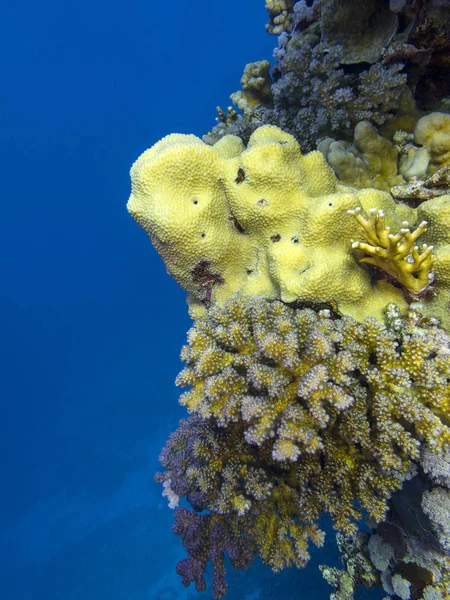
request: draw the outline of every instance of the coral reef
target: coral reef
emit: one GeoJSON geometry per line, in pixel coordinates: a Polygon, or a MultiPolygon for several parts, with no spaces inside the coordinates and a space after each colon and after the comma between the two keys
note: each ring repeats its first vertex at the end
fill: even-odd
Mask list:
{"type": "MultiPolygon", "coordinates": [[[[403,98],[412,92],[421,109],[427,110],[450,91],[448,79],[445,75],[450,65],[450,6],[440,0],[407,0],[403,1],[373,0],[316,0],[312,2],[301,1],[267,0],[266,4],[271,18],[267,31],[279,35],[277,48],[274,53],[277,63],[272,70],[273,84],[263,95],[246,103],[246,84],[248,71],[257,68],[258,62],[247,65],[243,80],[243,91],[230,96],[244,112],[244,119],[234,124],[232,131],[223,126],[216,127],[203,138],[205,142],[213,144],[225,134],[245,135],[246,121],[254,125],[273,124],[294,135],[304,151],[314,149],[316,144],[327,137],[340,137],[348,142],[355,125],[364,119],[377,126],[385,124],[394,116],[398,128],[411,130],[414,126],[415,105],[405,115],[403,98]]],[[[268,71],[265,75],[266,86],[271,82],[268,71]]]]}
{"type": "Polygon", "coordinates": [[[318,144],[318,148],[324,155],[341,183],[358,188],[372,187],[389,192],[396,198],[409,200],[411,205],[416,206],[422,201],[450,193],[450,113],[432,112],[418,119],[415,124],[414,131],[409,133],[399,128],[393,134],[392,141],[385,137],[368,121],[359,122],[354,130],[353,143],[327,138],[318,144]]]}
{"type": "MultiPolygon", "coordinates": [[[[379,125],[384,124],[399,106],[407,76],[400,73],[402,66],[395,63],[386,67],[377,63],[358,76],[347,73],[341,67],[341,46],[329,46],[324,43],[313,45],[298,42],[296,34],[287,46],[279,52],[280,59],[275,72],[270,96],[266,96],[266,101],[255,105],[253,101],[245,102],[247,95],[245,90],[232,94],[231,98],[243,112],[246,120],[254,123],[275,125],[294,136],[304,150],[312,150],[320,140],[334,133],[339,134],[348,133],[355,124],[364,119],[368,119],[379,125]]],[[[223,127],[215,130],[203,138],[206,143],[215,143],[226,131],[223,127]]],[[[258,68],[259,63],[248,64],[243,78],[245,82],[247,72],[258,68]]]]}
{"type": "Polygon", "coordinates": [[[223,302],[239,291],[248,296],[260,295],[289,302],[328,303],[341,313],[350,315],[360,320],[369,315],[380,317],[385,306],[393,301],[405,308],[411,296],[404,297],[399,283],[408,292],[421,292],[431,280],[430,269],[432,262],[440,295],[429,294],[421,300],[424,314],[441,318],[446,327],[449,323],[448,303],[450,299],[450,241],[447,224],[450,207],[450,196],[442,196],[422,204],[417,210],[395,202],[387,193],[374,189],[357,190],[340,186],[320,151],[302,155],[295,138],[277,128],[265,125],[254,132],[245,150],[239,137],[227,136],[211,148],[193,135],[170,135],[157,143],[137,160],[131,171],[133,187],[128,206],[131,213],[149,235],[170,273],[190,295],[193,310],[211,302],[223,302]],[[359,208],[367,212],[372,210],[383,211],[385,224],[395,231],[404,230],[402,235],[390,237],[386,229],[384,247],[389,256],[382,257],[380,241],[372,240],[373,250],[366,245],[351,244],[359,235],[357,222],[347,211],[359,208]],[[420,255],[413,244],[420,234],[420,241],[435,249],[423,251],[420,255]],[[358,259],[378,267],[375,271],[361,267],[358,259]],[[417,229],[415,234],[405,232],[405,220],[417,229]],[[379,269],[392,278],[377,277],[379,269]],[[422,221],[431,223],[427,231],[422,221]]]}
{"type": "MultiPolygon", "coordinates": [[[[220,598],[226,592],[224,554],[229,554],[233,567],[244,570],[256,555],[275,571],[292,565],[303,566],[309,560],[308,541],[320,546],[324,536],[316,524],[321,513],[331,515],[335,528],[349,536],[355,536],[362,509],[374,523],[383,523],[393,506],[392,494],[415,476],[423,454],[428,471],[439,484],[423,495],[424,514],[430,515],[441,547],[448,545],[448,528],[444,516],[449,497],[442,484],[448,479],[449,387],[450,348],[448,336],[433,323],[402,319],[398,308],[391,305],[386,316],[386,326],[371,317],[361,323],[326,310],[294,309],[278,301],[258,299],[246,300],[238,296],[222,305],[209,308],[206,318],[195,322],[181,355],[187,365],[177,378],[178,385],[191,387],[179,400],[192,414],[170,438],[160,457],[166,471],[156,476],[177,497],[186,497],[193,510],[177,508],[174,531],[181,536],[189,556],[177,566],[186,586],[194,580],[199,590],[205,589],[204,571],[208,560],[213,562],[213,595],[220,598]]],[[[362,569],[371,574],[372,583],[379,581],[378,566],[362,569]]],[[[400,590],[401,580],[390,577],[400,590]]]]}
{"type": "Polygon", "coordinates": [[[227,591],[226,564],[243,571],[257,556],[274,571],[308,564],[310,544],[321,546],[325,537],[317,523],[322,514],[332,517],[343,568],[320,567],[333,590],[331,600],[353,600],[357,586],[382,587],[388,596],[408,600],[442,600],[450,597],[450,97],[450,3],[439,0],[265,0],[269,16],[268,32],[279,36],[273,69],[266,59],[248,64],[226,112],[217,107],[217,125],[201,140],[193,135],[170,134],[143,153],[131,168],[132,190],[127,209],[149,236],[169,272],[187,293],[193,325],[181,357],[186,364],[176,382],[186,389],[179,400],[190,414],[170,437],[159,458],[165,470],[156,476],[175,515],[174,532],[182,538],[188,556],[176,568],[185,586],[194,582],[198,591],[206,589],[205,571],[212,562],[212,596],[222,598],[227,591]]]}
{"type": "Polygon", "coordinates": [[[322,152],[333,169],[339,181],[357,188],[373,187],[388,192],[396,185],[403,184],[405,180],[399,172],[399,151],[391,141],[379,134],[378,130],[369,121],[362,121],[356,125],[352,144],[343,140],[336,141],[332,138],[327,138],[318,144],[318,150],[322,152]]]}
{"type": "Polygon", "coordinates": [[[355,534],[337,534],[338,544],[344,569],[321,567],[322,573],[335,591],[332,597],[336,600],[353,599],[358,583],[370,588],[381,585],[389,595],[405,599],[442,600],[450,596],[450,564],[448,540],[448,526],[450,506],[448,481],[444,488],[432,477],[428,477],[424,469],[425,464],[422,459],[424,452],[428,454],[427,462],[445,463],[448,471],[448,452],[439,458],[425,446],[417,464],[417,474],[404,484],[402,489],[392,495],[389,510],[384,522],[377,525],[373,523],[370,532],[359,531],[355,534]]]}
{"type": "Polygon", "coordinates": [[[277,35],[291,28],[292,24],[292,13],[294,6],[295,0],[266,0],[265,6],[269,14],[270,20],[266,27],[266,29],[269,33],[277,35]]]}

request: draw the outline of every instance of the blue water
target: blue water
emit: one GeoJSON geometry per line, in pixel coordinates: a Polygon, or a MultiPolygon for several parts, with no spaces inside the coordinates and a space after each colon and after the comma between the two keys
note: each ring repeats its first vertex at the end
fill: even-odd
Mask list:
{"type": "MultiPolygon", "coordinates": [[[[171,533],[172,513],[153,478],[160,449],[184,412],[178,405],[174,378],[180,367],[178,355],[189,325],[184,294],[169,277],[147,238],[128,215],[125,206],[129,190],[128,168],[142,151],[170,132],[203,134],[214,125],[215,105],[228,106],[228,95],[237,89],[245,63],[269,57],[277,40],[264,32],[266,17],[263,0],[234,3],[141,0],[125,2],[50,0],[45,2],[3,3],[0,27],[2,74],[0,97],[1,190],[0,281],[0,429],[0,600],[160,600],[210,598],[210,591],[197,595],[192,588],[185,590],[175,572],[175,562],[184,555],[179,539],[171,533]]],[[[315,553],[308,571],[289,571],[276,576],[257,563],[247,574],[230,574],[230,600],[250,600],[328,598],[329,589],[316,569],[319,563],[336,561],[332,536],[325,551],[315,553]]]]}

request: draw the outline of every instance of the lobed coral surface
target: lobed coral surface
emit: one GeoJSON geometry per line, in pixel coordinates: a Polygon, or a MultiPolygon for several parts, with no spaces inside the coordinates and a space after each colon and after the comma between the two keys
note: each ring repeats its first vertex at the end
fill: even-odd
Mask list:
{"type": "Polygon", "coordinates": [[[246,149],[236,136],[226,136],[212,148],[194,136],[174,134],[166,137],[142,155],[131,168],[132,192],[128,204],[129,211],[149,235],[165,263],[168,271],[191,296],[191,307],[200,309],[202,303],[222,303],[238,292],[251,297],[258,295],[287,302],[327,303],[340,312],[361,320],[370,315],[380,317],[388,302],[395,302],[406,310],[407,303],[399,287],[360,264],[370,262],[394,277],[410,292],[421,292],[431,281],[430,271],[432,263],[439,285],[439,295],[421,298],[424,313],[442,318],[444,325],[449,326],[450,242],[447,223],[450,206],[450,196],[443,196],[424,203],[417,209],[394,201],[389,194],[373,188],[357,189],[340,185],[321,152],[316,151],[303,155],[296,140],[290,135],[273,126],[263,126],[253,133],[246,149]],[[365,230],[363,242],[352,244],[360,235],[358,222],[347,212],[355,209],[378,211],[381,219],[371,224],[379,230],[375,237],[365,230]],[[424,221],[430,224],[420,226],[421,241],[427,244],[420,255],[414,245],[418,235],[408,234],[409,228],[418,226],[424,221]],[[379,254],[385,245],[384,261],[364,258],[364,254],[379,254]],[[389,251],[389,227],[392,232],[400,231],[389,251]],[[424,261],[430,251],[433,246],[433,260],[424,261]],[[409,277],[398,277],[401,272],[410,272],[409,277]]]}

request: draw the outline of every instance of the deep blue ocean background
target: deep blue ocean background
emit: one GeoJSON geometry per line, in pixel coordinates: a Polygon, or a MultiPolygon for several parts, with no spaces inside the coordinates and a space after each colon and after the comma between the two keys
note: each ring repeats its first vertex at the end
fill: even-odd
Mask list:
{"type": "MultiPolygon", "coordinates": [[[[210,600],[210,590],[200,594],[182,587],[174,566],[183,555],[181,543],[171,531],[173,514],[154,479],[160,448],[185,412],[178,404],[174,379],[181,366],[178,355],[190,324],[183,291],[170,279],[148,239],[128,215],[125,207],[130,188],[128,170],[139,154],[169,132],[204,134],[215,124],[215,106],[227,107],[230,93],[237,90],[245,63],[271,57],[276,38],[265,33],[266,14],[263,0],[247,0],[237,3],[179,0],[168,2],[133,0],[126,2],[51,0],[45,2],[3,3],[0,29],[2,76],[0,95],[1,193],[0,278],[1,369],[0,464],[0,600],[210,600]]],[[[322,579],[317,564],[337,562],[332,534],[325,550],[315,552],[308,569],[275,575],[257,563],[245,574],[229,573],[229,600],[326,599],[331,590],[322,579]]],[[[361,591],[357,598],[381,598],[383,593],[361,591]]]]}

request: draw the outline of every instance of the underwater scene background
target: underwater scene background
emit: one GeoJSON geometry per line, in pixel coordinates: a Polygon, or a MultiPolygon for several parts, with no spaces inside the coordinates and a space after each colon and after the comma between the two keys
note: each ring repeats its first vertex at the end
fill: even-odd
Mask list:
{"type": "MultiPolygon", "coordinates": [[[[450,12],[440,1],[349,2],[350,13],[340,14],[338,1],[249,0],[238,4],[198,2],[55,2],[39,5],[28,2],[3,7],[0,42],[4,59],[0,105],[3,200],[2,206],[0,314],[2,332],[0,426],[0,597],[5,600],[183,600],[212,599],[211,564],[206,570],[206,591],[184,586],[174,568],[186,555],[180,537],[172,533],[174,512],[167,503],[177,493],[153,479],[162,468],[157,459],[170,434],[187,415],[174,380],[182,368],[180,352],[191,324],[184,288],[191,294],[191,317],[202,320],[201,310],[219,298],[208,266],[188,282],[167,259],[177,281],[168,276],[163,261],[125,210],[130,191],[129,168],[140,154],[170,133],[193,134],[233,161],[241,151],[226,148],[228,133],[257,150],[264,142],[261,125],[273,125],[270,135],[310,174],[301,180],[314,200],[302,235],[331,240],[316,260],[323,266],[329,249],[348,266],[327,298],[316,281],[287,289],[283,271],[267,298],[310,305],[311,295],[320,303],[324,320],[343,313],[357,320],[381,315],[388,301],[420,309],[433,332],[431,360],[441,361],[429,377],[447,403],[432,407],[444,423],[438,435],[423,415],[410,417],[421,440],[448,448],[448,339],[437,326],[448,328],[449,253],[447,249],[450,147],[448,71],[450,12]],[[406,228],[422,212],[436,226],[422,254],[406,262],[419,265],[413,275],[393,257],[364,258],[373,228],[382,233],[383,210],[396,226],[406,228]],[[318,227],[327,219],[314,211],[319,197],[339,193],[348,200],[349,229],[318,227]],[[349,258],[356,220],[369,236],[352,244],[361,265],[349,258]],[[344,24],[359,19],[373,34],[356,36],[344,24]],[[366,291],[373,285],[387,299],[371,301],[366,291]],[[356,198],[366,211],[378,209],[366,221],[352,199],[356,198]],[[439,198],[427,212],[419,204],[439,198]],[[393,199],[406,201],[398,211],[393,199]],[[329,183],[317,185],[316,174],[329,183]]],[[[258,557],[245,572],[235,572],[226,557],[228,600],[252,600],[329,598],[332,591],[318,566],[342,567],[330,516],[322,515],[318,523],[327,535],[323,548],[311,547],[308,566],[272,572],[258,557]]],[[[400,561],[397,548],[384,565],[385,589],[357,586],[355,598],[412,597],[433,600],[444,597],[420,571],[410,588],[395,570],[400,561]]],[[[420,468],[442,486],[437,554],[448,548],[448,460],[442,472],[422,459],[420,468]]],[[[145,198],[128,209],[149,234],[145,198]]],[[[408,450],[398,452],[405,479],[413,477],[408,450]]],[[[133,177],[135,198],[147,183],[137,164],[133,177]]],[[[413,367],[408,372],[412,389],[420,378],[413,367]]],[[[291,186],[290,171],[281,170],[284,188],[291,186]]],[[[233,182],[238,186],[246,179],[242,168],[233,182]]],[[[277,449],[277,460],[286,460],[288,450],[277,449]]],[[[358,497],[365,517],[371,507],[358,497]]],[[[163,245],[151,238],[166,262],[163,245]]],[[[418,218],[417,235],[426,233],[418,218]]],[[[199,407],[185,399],[191,413],[199,407]]],[[[398,381],[405,373],[392,370],[398,381]]],[[[165,467],[175,469],[167,455],[165,467]]]]}

